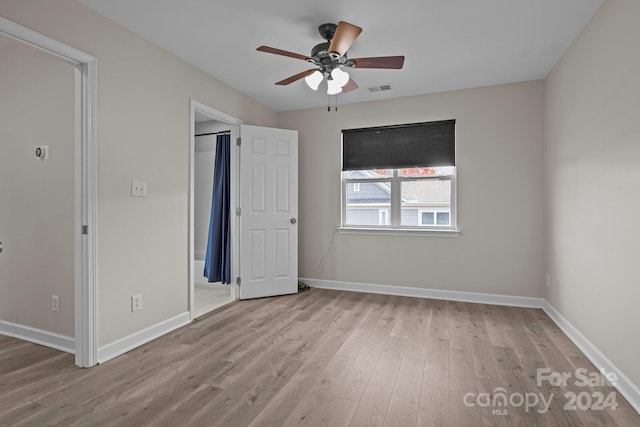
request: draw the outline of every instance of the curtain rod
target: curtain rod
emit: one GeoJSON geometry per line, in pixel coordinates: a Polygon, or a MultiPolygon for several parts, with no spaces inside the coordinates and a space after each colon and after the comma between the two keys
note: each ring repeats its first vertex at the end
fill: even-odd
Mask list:
{"type": "Polygon", "coordinates": [[[199,136],[214,135],[229,133],[231,132],[230,130],[226,130],[224,131],[208,133],[199,134],[193,135],[197,137],[199,136]]]}

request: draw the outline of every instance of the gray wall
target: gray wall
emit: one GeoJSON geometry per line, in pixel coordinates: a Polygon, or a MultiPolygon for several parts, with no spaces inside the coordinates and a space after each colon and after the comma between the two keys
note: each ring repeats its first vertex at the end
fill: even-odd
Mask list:
{"type": "Polygon", "coordinates": [[[328,114],[323,108],[279,113],[279,127],[299,129],[300,199],[300,276],[309,278],[539,297],[543,295],[545,263],[544,251],[543,142],[542,81],[524,83],[340,106],[340,112],[328,114]],[[340,133],[343,129],[447,119],[457,119],[458,213],[461,236],[456,238],[424,236],[394,236],[335,234],[340,222],[341,160],[340,133]],[[325,251],[327,261],[320,267],[325,251]]]}
{"type": "Polygon", "coordinates": [[[548,205],[548,262],[552,286],[547,292],[547,298],[555,308],[575,326],[636,384],[640,384],[640,341],[638,337],[640,289],[638,277],[638,242],[640,238],[640,202],[638,186],[640,179],[640,57],[637,50],[640,37],[640,2],[633,0],[607,0],[545,81],[545,140],[548,205]]]}
{"type": "Polygon", "coordinates": [[[0,258],[0,320],[37,328],[68,336],[74,336],[74,190],[75,152],[74,101],[74,67],[54,56],[0,35],[0,239],[6,247],[0,258]],[[49,145],[50,157],[45,161],[38,160],[34,153],[37,145],[49,145]],[[60,296],[60,313],[52,312],[51,295],[60,296]]]}

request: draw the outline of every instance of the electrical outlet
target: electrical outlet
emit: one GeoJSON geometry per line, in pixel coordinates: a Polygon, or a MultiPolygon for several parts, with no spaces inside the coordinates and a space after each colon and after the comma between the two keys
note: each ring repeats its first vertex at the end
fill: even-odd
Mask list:
{"type": "Polygon", "coordinates": [[[134,197],[147,197],[146,182],[136,180],[132,180],[131,183],[131,196],[134,197]]]}
{"type": "Polygon", "coordinates": [[[547,273],[546,280],[546,287],[549,288],[551,287],[551,276],[548,274],[547,273]]]}
{"type": "Polygon", "coordinates": [[[140,311],[142,308],[142,296],[143,295],[139,294],[131,297],[131,311],[133,312],[140,311]]]}
{"type": "Polygon", "coordinates": [[[59,296],[56,295],[52,295],[52,311],[55,312],[59,312],[60,310],[60,305],[59,296]]]}

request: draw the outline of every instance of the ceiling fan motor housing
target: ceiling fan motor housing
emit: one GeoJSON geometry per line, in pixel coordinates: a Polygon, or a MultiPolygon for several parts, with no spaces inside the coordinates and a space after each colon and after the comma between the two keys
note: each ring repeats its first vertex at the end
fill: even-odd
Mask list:
{"type": "Polygon", "coordinates": [[[312,59],[316,59],[316,58],[321,61],[324,58],[330,58],[330,55],[328,51],[330,44],[329,42],[326,42],[318,44],[317,45],[313,47],[311,53],[311,57],[312,59]]]}
{"type": "Polygon", "coordinates": [[[309,61],[321,68],[319,70],[325,74],[330,74],[333,69],[340,66],[344,66],[353,67],[354,65],[353,61],[349,59],[345,56],[341,57],[338,53],[329,51],[330,43],[328,42],[324,42],[313,47],[309,61]]]}
{"type": "Polygon", "coordinates": [[[322,38],[330,42],[332,40],[336,30],[337,26],[338,25],[330,23],[326,23],[324,24],[323,24],[318,27],[318,31],[322,38]]]}

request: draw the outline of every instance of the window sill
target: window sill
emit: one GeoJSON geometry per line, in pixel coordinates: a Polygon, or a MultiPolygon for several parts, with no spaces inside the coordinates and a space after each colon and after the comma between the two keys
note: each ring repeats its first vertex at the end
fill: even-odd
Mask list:
{"type": "Polygon", "coordinates": [[[405,236],[421,236],[444,237],[459,237],[462,232],[458,229],[445,229],[441,230],[433,229],[412,229],[406,228],[400,229],[378,228],[352,227],[337,227],[337,232],[343,234],[357,234],[380,235],[405,236]]]}

